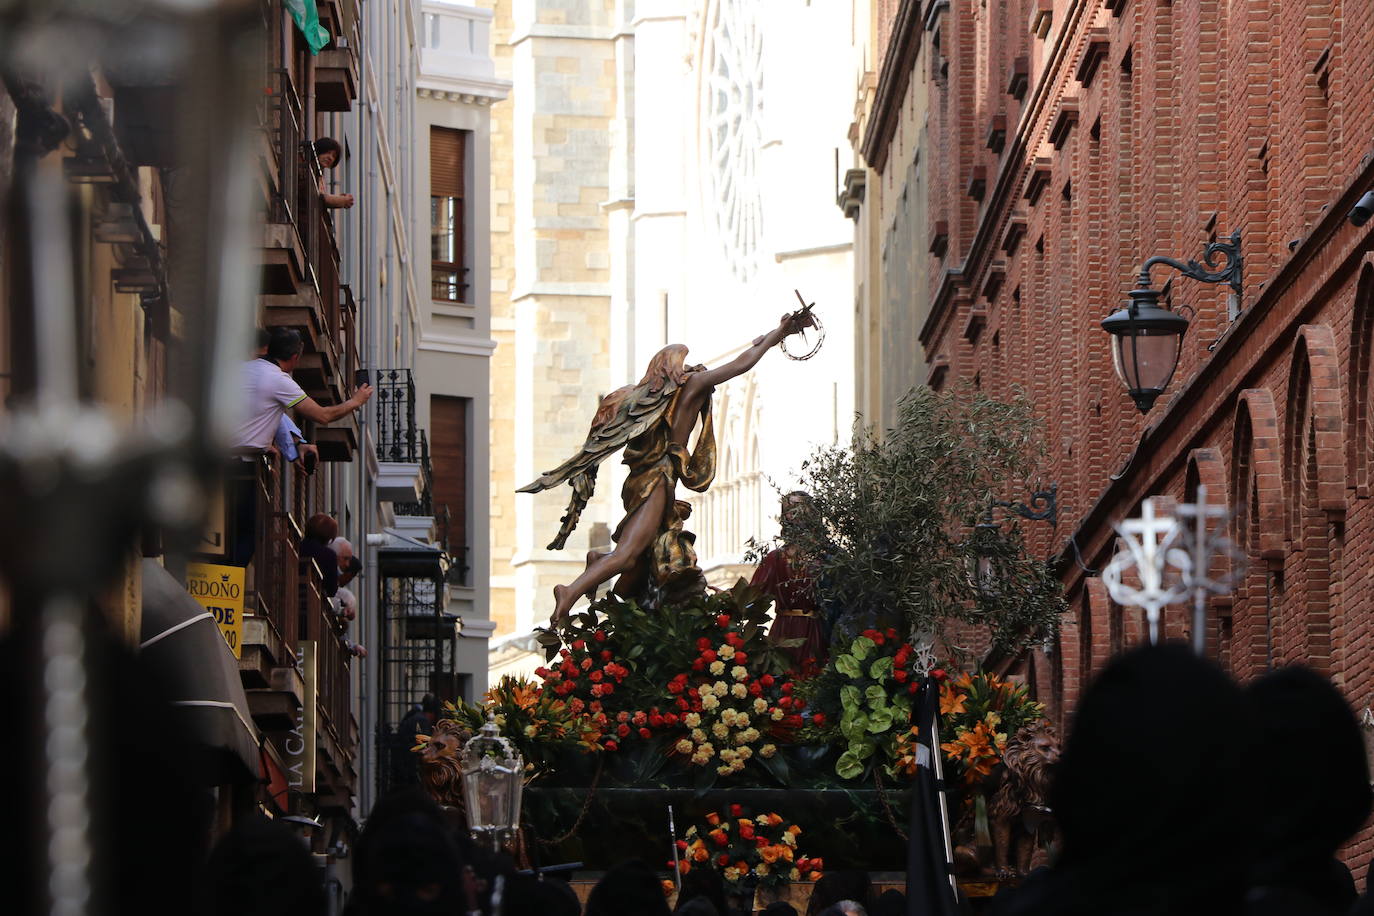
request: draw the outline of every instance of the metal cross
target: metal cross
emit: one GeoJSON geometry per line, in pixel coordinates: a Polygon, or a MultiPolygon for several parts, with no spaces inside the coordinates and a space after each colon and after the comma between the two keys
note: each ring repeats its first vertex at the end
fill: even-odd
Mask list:
{"type": "Polygon", "coordinates": [[[1146,611],[1151,645],[1159,642],[1159,619],[1164,607],[1181,599],[1188,591],[1181,583],[1166,585],[1164,574],[1180,528],[1174,518],[1156,515],[1152,498],[1143,502],[1141,518],[1129,519],[1113,525],[1127,550],[1117,553],[1103,571],[1102,577],[1110,595],[1118,604],[1141,607],[1146,611]],[[1124,581],[1123,574],[1132,567],[1136,568],[1141,585],[1136,589],[1124,581]]]}
{"type": "Polygon", "coordinates": [[[1188,522],[1180,526],[1181,547],[1170,554],[1170,563],[1181,570],[1183,585],[1191,591],[1193,600],[1192,643],[1194,650],[1202,656],[1205,649],[1206,603],[1209,594],[1227,594],[1234,584],[1236,570],[1240,564],[1229,563],[1220,578],[1211,578],[1211,558],[1217,554],[1244,562],[1244,556],[1225,535],[1226,523],[1231,514],[1225,506],[1207,503],[1207,486],[1198,485],[1194,503],[1176,506],[1175,514],[1188,522]]]}

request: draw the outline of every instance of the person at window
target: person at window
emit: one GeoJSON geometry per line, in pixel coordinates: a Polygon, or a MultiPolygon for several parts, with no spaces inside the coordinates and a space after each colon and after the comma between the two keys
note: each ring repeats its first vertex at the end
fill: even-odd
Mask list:
{"type": "MultiPolygon", "coordinates": [[[[279,423],[273,444],[269,449],[278,452],[289,461],[293,462],[307,475],[312,474],[319,461],[318,447],[305,441],[305,436],[289,415],[283,414],[279,423]]],[[[271,333],[263,328],[257,328],[257,334],[255,359],[266,359],[271,333]]]]}
{"type": "Polygon", "coordinates": [[[315,560],[322,577],[323,590],[326,597],[333,599],[337,593],[339,585],[339,569],[337,556],[329,544],[338,534],[338,522],[331,516],[324,513],[318,513],[307,520],[300,546],[300,554],[303,569],[306,560],[315,560]]]}
{"type": "Polygon", "coordinates": [[[352,397],[338,405],[324,406],[309,397],[291,376],[298,364],[303,350],[303,343],[299,333],[290,329],[276,328],[271,331],[266,357],[248,361],[243,365],[241,377],[247,408],[247,416],[234,434],[232,444],[236,451],[265,452],[272,445],[282,418],[289,409],[317,424],[327,425],[362,407],[372,396],[373,388],[366,384],[359,386],[352,397]]]}
{"type": "MultiPolygon", "coordinates": [[[[334,138],[324,137],[313,142],[314,153],[322,169],[332,169],[341,161],[342,147],[334,138]]],[[[333,209],[347,209],[353,207],[355,200],[353,194],[333,194],[328,191],[322,175],[319,184],[319,189],[324,206],[333,209]]]]}
{"type": "Polygon", "coordinates": [[[343,537],[336,537],[329,545],[334,551],[337,557],[339,570],[339,583],[341,587],[347,585],[362,572],[362,563],[355,555],[353,547],[350,541],[343,537]]]}

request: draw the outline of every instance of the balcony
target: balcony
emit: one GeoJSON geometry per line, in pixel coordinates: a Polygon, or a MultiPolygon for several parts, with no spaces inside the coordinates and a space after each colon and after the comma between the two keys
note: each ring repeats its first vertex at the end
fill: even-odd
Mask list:
{"type": "Polygon", "coordinates": [[[420,502],[424,483],[421,455],[428,451],[417,425],[415,413],[416,396],[412,370],[408,369],[378,370],[375,397],[377,416],[377,455],[379,466],[377,497],[379,501],[406,504],[420,502]]]}
{"type": "Polygon", "coordinates": [[[245,466],[239,483],[250,485],[257,504],[253,559],[248,568],[248,591],[239,671],[254,720],[267,733],[281,733],[300,728],[306,704],[313,698],[316,706],[314,720],[318,748],[316,791],[322,806],[337,803],[346,807],[357,779],[353,767],[359,734],[351,703],[351,654],[342,639],[344,634],[325,597],[321,573],[314,561],[300,557],[301,530],[306,514],[313,512],[309,480],[288,466],[264,458],[245,466]],[[314,645],[314,667],[302,666],[304,646],[314,645]]]}

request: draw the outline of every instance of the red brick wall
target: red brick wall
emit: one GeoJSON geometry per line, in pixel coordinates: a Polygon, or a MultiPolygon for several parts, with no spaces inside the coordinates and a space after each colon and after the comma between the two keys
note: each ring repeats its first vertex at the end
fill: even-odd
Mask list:
{"type": "MultiPolygon", "coordinates": [[[[1232,596],[1214,601],[1207,645],[1237,676],[1248,679],[1272,664],[1304,660],[1330,672],[1358,710],[1374,696],[1374,617],[1369,570],[1374,569],[1369,371],[1374,334],[1374,224],[1354,228],[1344,215],[1374,179],[1374,3],[1261,0],[1127,0],[1117,16],[1100,0],[990,0],[988,4],[952,3],[926,35],[919,63],[933,72],[928,146],[920,153],[931,180],[931,220],[948,223],[949,249],[932,263],[931,317],[921,335],[928,359],[947,358],[946,382],[975,379],[988,391],[1028,391],[1045,421],[1050,454],[1043,481],[1059,483],[1062,524],[1035,547],[1060,550],[1070,610],[1057,652],[1052,701],[1070,710],[1084,679],[1118,649],[1145,638],[1140,616],[1114,608],[1094,573],[1111,558],[1111,522],[1135,511],[1151,495],[1190,496],[1199,482],[1238,511],[1233,535],[1250,560],[1232,596]],[[1245,286],[1240,319],[1228,320],[1225,289],[1157,270],[1156,283],[1172,278],[1171,300],[1196,309],[1174,383],[1147,417],[1137,413],[1114,374],[1101,318],[1118,307],[1144,259],[1154,254],[1196,259],[1206,243],[1239,230],[1243,235],[1245,286]],[[1014,58],[1031,59],[1031,85],[1020,102],[1006,92],[1014,58]],[[1005,115],[1009,136],[1000,154],[984,144],[993,116],[1005,115]],[[1033,11],[1053,7],[1047,39],[1030,33],[1033,11]],[[1025,220],[1026,232],[1013,252],[1003,250],[1012,217],[1025,220]],[[976,166],[988,176],[981,202],[968,195],[968,177],[976,166]],[[1048,169],[1048,182],[1033,203],[1026,192],[1038,169],[1048,169]],[[1095,73],[1080,67],[1089,49],[1106,43],[1095,73]],[[1062,110],[1076,106],[1077,120],[1058,134],[1062,110]],[[989,300],[988,279],[1000,271],[1004,279],[989,300]]],[[[1186,610],[1170,610],[1166,633],[1187,636],[1186,610]]],[[[1364,862],[1374,845],[1368,830],[1350,849],[1351,861],[1364,862]]]]}

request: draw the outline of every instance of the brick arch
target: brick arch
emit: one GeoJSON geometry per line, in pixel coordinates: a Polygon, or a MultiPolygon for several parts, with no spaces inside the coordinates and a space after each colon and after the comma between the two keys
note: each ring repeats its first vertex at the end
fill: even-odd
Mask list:
{"type": "MultiPolygon", "coordinates": [[[[1312,470],[1316,504],[1329,515],[1340,516],[1345,510],[1345,474],[1346,460],[1339,363],[1334,334],[1328,325],[1304,325],[1299,329],[1290,364],[1288,388],[1288,408],[1284,424],[1284,468],[1292,482],[1300,480],[1305,469],[1312,470]]],[[[1287,494],[1287,537],[1291,540],[1298,536],[1303,495],[1302,486],[1291,486],[1287,494]]]]}
{"type": "Polygon", "coordinates": [[[1233,590],[1231,635],[1228,655],[1229,669],[1240,678],[1258,675],[1266,669],[1272,654],[1272,623],[1277,614],[1277,602],[1273,595],[1274,573],[1282,567],[1285,554],[1283,481],[1277,412],[1272,394],[1266,389],[1246,389],[1238,398],[1232,429],[1232,443],[1227,502],[1234,510],[1230,538],[1246,555],[1246,568],[1233,590]]]}
{"type": "MultiPolygon", "coordinates": [[[[1205,485],[1207,504],[1226,508],[1229,504],[1225,463],[1219,449],[1204,446],[1190,451],[1185,472],[1183,503],[1196,503],[1198,488],[1205,485]]],[[[1209,603],[1210,610],[1206,642],[1208,656],[1216,658],[1224,664],[1229,655],[1232,599],[1228,596],[1212,596],[1209,603]]],[[[1219,554],[1213,557],[1209,574],[1215,580],[1223,579],[1230,573],[1231,561],[1223,555],[1219,554]]]]}
{"type": "Polygon", "coordinates": [[[1361,265],[1353,311],[1348,364],[1346,446],[1348,486],[1355,487],[1360,498],[1368,497],[1370,485],[1370,376],[1371,362],[1374,358],[1374,254],[1366,254],[1361,265]]]}
{"type": "Polygon", "coordinates": [[[1258,556],[1270,560],[1281,560],[1285,553],[1283,481],[1277,413],[1272,394],[1266,389],[1245,389],[1240,394],[1233,423],[1233,439],[1227,501],[1237,512],[1233,524],[1233,541],[1244,548],[1254,548],[1258,556]],[[1245,530],[1238,524],[1243,521],[1253,521],[1253,530],[1245,530]]]}

